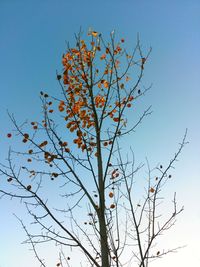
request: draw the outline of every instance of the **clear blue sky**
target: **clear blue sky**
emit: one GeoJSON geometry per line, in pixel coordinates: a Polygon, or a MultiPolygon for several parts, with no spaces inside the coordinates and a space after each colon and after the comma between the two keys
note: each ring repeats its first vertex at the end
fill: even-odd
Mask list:
{"type": "MultiPolygon", "coordinates": [[[[144,85],[154,84],[151,91],[146,95],[143,106],[152,105],[153,113],[138,130],[135,136],[126,141],[132,143],[137,157],[142,161],[147,156],[153,165],[160,161],[165,162],[173,155],[187,127],[189,144],[185,149],[178,162],[174,173],[175,178],[169,188],[169,192],[177,191],[178,202],[186,207],[184,213],[179,217],[176,227],[164,242],[172,247],[175,241],[177,245],[186,245],[188,246],[176,254],[167,257],[162,261],[155,262],[155,267],[179,266],[183,267],[192,266],[200,266],[199,246],[200,228],[200,199],[199,195],[200,181],[200,125],[199,121],[200,113],[200,74],[200,4],[199,0],[188,1],[184,0],[150,0],[123,0],[103,0],[99,1],[65,0],[56,1],[48,0],[0,0],[0,90],[1,94],[0,103],[0,159],[4,160],[9,143],[5,138],[6,134],[12,128],[5,110],[13,112],[19,121],[39,115],[40,111],[39,91],[43,90],[48,91],[52,94],[59,92],[55,77],[56,70],[61,70],[61,58],[66,46],[66,41],[73,43],[74,33],[82,27],[85,32],[90,27],[106,35],[114,29],[119,37],[124,37],[129,48],[134,45],[137,33],[140,33],[142,43],[145,49],[152,45],[153,50],[145,72],[144,85]]],[[[36,265],[33,260],[33,256],[26,246],[21,246],[20,242],[24,240],[24,233],[12,215],[13,211],[23,216],[23,211],[20,206],[14,202],[2,200],[0,204],[0,252],[0,267],[28,266],[32,267],[36,265]]]]}

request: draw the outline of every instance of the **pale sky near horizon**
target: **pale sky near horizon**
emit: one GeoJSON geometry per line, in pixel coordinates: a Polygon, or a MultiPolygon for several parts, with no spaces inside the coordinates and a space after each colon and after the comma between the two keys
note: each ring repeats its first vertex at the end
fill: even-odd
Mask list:
{"type": "MultiPolygon", "coordinates": [[[[1,94],[0,103],[0,162],[5,159],[9,144],[6,135],[12,127],[7,114],[7,110],[15,115],[18,121],[22,121],[26,119],[40,114],[40,108],[39,91],[44,90],[53,94],[58,87],[55,77],[56,70],[61,70],[61,57],[65,50],[67,41],[73,44],[74,40],[74,33],[78,32],[81,26],[85,33],[91,27],[107,36],[114,28],[118,37],[124,37],[129,49],[134,46],[137,34],[139,32],[144,49],[153,48],[145,73],[144,82],[146,86],[152,83],[152,88],[145,97],[141,108],[152,105],[153,114],[142,124],[134,135],[127,139],[127,143],[132,145],[139,162],[147,157],[153,166],[161,161],[165,163],[174,155],[183,136],[186,128],[188,128],[188,144],[181,155],[174,171],[174,179],[169,186],[169,200],[176,190],[178,203],[185,206],[184,212],[179,216],[175,228],[161,241],[169,247],[187,245],[177,253],[169,255],[160,260],[156,261],[151,265],[164,267],[173,266],[183,267],[194,266],[200,266],[199,246],[200,230],[200,125],[199,121],[200,113],[200,74],[200,2],[196,0],[162,0],[144,0],[140,1],[132,0],[108,0],[94,1],[88,0],[82,1],[62,0],[58,1],[48,0],[41,1],[37,0],[0,0],[0,90],[1,94]]],[[[19,244],[25,239],[25,235],[19,224],[13,215],[26,216],[20,204],[4,199],[0,203],[0,267],[32,267],[39,266],[28,246],[19,244]]]]}

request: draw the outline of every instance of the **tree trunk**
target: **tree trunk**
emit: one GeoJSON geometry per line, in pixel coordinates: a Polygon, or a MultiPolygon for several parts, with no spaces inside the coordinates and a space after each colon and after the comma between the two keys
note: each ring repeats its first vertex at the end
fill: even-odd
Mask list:
{"type": "Polygon", "coordinates": [[[105,189],[103,173],[103,166],[101,150],[101,146],[100,139],[101,141],[100,134],[100,129],[98,129],[97,132],[97,151],[98,155],[97,160],[98,170],[98,174],[99,194],[99,205],[100,203],[98,216],[99,220],[100,240],[101,251],[101,255],[102,267],[110,267],[109,260],[109,252],[108,243],[107,230],[105,216],[105,208],[106,210],[105,203],[105,189]]]}
{"type": "Polygon", "coordinates": [[[102,263],[102,267],[110,267],[109,260],[109,253],[107,237],[107,232],[106,227],[105,218],[104,214],[101,214],[99,218],[100,230],[100,240],[101,250],[101,254],[102,260],[101,258],[102,263]]]}

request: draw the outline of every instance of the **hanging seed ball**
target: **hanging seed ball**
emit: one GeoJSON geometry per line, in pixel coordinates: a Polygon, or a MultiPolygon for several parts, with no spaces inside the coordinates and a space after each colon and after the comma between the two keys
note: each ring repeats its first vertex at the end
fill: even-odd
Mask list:
{"type": "Polygon", "coordinates": [[[31,189],[31,185],[28,185],[27,188],[28,191],[32,190],[31,189]]]}
{"type": "Polygon", "coordinates": [[[114,195],[113,192],[110,192],[109,195],[110,198],[113,198],[114,195]]]}

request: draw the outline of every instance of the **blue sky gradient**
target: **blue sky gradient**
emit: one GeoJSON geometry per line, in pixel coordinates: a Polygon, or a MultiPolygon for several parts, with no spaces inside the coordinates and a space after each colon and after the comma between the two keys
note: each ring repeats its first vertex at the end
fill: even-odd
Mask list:
{"type": "MultiPolygon", "coordinates": [[[[0,71],[1,75],[0,84],[1,95],[0,100],[0,161],[4,160],[9,146],[14,141],[6,139],[6,134],[13,128],[7,114],[7,110],[15,115],[19,123],[30,117],[35,121],[41,114],[39,94],[41,90],[47,91],[53,95],[59,94],[59,87],[56,80],[56,70],[62,71],[61,59],[66,47],[66,42],[74,43],[74,33],[78,32],[81,26],[85,34],[90,26],[106,37],[115,28],[117,37],[125,37],[126,45],[130,50],[135,44],[138,32],[144,49],[153,48],[149,61],[146,67],[143,83],[146,86],[153,84],[152,88],[138,104],[139,111],[151,105],[153,112],[138,129],[136,133],[125,140],[124,146],[132,145],[138,162],[145,161],[146,156],[153,166],[159,162],[166,164],[176,151],[187,127],[189,143],[181,155],[173,174],[175,178],[169,185],[169,199],[176,190],[179,204],[185,206],[185,211],[179,218],[177,224],[163,242],[171,247],[178,245],[188,245],[178,253],[168,256],[162,260],[154,263],[155,267],[179,266],[183,267],[200,265],[200,257],[198,252],[200,232],[200,199],[199,195],[200,181],[200,125],[199,121],[200,113],[200,77],[199,73],[200,67],[200,2],[196,0],[178,0],[174,1],[164,0],[139,1],[133,0],[72,1],[70,0],[50,1],[0,0],[0,71]]],[[[37,266],[33,255],[26,246],[21,246],[20,242],[25,239],[25,234],[11,213],[15,213],[22,217],[26,220],[26,214],[19,203],[2,199],[0,203],[0,216],[1,220],[0,235],[0,267],[29,266],[37,266]]]]}

